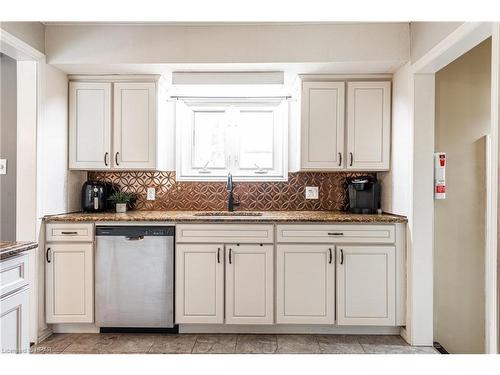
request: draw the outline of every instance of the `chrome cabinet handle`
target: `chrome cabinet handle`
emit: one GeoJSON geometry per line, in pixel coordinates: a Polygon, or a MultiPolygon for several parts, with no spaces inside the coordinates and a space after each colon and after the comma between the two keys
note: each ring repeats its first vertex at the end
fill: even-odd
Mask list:
{"type": "Polygon", "coordinates": [[[220,248],[218,248],[217,251],[217,263],[220,263],[220,248]]]}
{"type": "Polygon", "coordinates": [[[354,165],[353,164],[353,153],[351,152],[349,153],[350,157],[350,166],[354,165]]]}
{"type": "Polygon", "coordinates": [[[118,159],[119,153],[120,152],[116,152],[115,157],[115,163],[118,167],[119,165],[118,159]]]}
{"type": "Polygon", "coordinates": [[[338,166],[342,166],[342,153],[340,152],[338,152],[339,159],[339,163],[338,166]]]}
{"type": "Polygon", "coordinates": [[[342,248],[340,251],[341,254],[340,259],[340,264],[343,265],[344,261],[344,256],[342,248]]]}
{"type": "Polygon", "coordinates": [[[330,236],[342,236],[345,234],[342,232],[328,232],[327,234],[330,236]]]}
{"type": "Polygon", "coordinates": [[[105,166],[108,166],[108,160],[109,154],[107,151],[104,156],[104,162],[105,166]]]}
{"type": "Polygon", "coordinates": [[[229,252],[228,257],[229,264],[232,264],[232,250],[233,249],[229,248],[229,252]]]}
{"type": "Polygon", "coordinates": [[[49,253],[51,249],[49,246],[46,251],[46,259],[49,264],[51,261],[49,257],[49,253]]]}
{"type": "Polygon", "coordinates": [[[327,249],[329,250],[329,264],[331,264],[333,259],[332,249],[331,248],[327,249]]]}

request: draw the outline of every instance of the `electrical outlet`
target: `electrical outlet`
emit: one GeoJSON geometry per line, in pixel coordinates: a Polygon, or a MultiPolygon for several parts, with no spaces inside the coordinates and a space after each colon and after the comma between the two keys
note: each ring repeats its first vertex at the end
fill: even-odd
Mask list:
{"type": "Polygon", "coordinates": [[[147,200],[155,200],[155,188],[149,187],[151,188],[147,188],[147,200]]]}
{"type": "Polygon", "coordinates": [[[0,174],[4,175],[7,174],[7,159],[0,159],[0,174]]]}
{"type": "Polygon", "coordinates": [[[310,187],[306,186],[305,193],[305,198],[308,199],[318,199],[318,187],[310,187]]]}

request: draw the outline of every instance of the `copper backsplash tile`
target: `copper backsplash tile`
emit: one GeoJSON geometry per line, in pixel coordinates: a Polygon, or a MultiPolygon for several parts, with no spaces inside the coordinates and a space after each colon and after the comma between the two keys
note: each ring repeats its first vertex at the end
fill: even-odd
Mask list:
{"type": "MultiPolygon", "coordinates": [[[[337,172],[298,172],[289,174],[289,180],[285,182],[236,182],[234,192],[237,200],[241,202],[238,210],[272,211],[301,210],[343,210],[347,208],[348,201],[347,190],[347,182],[350,178],[375,174],[365,173],[337,172]],[[319,200],[305,200],[305,186],[319,186],[319,200]]],[[[88,172],[88,179],[113,183],[125,191],[135,193],[137,198],[133,209],[143,210],[226,210],[227,194],[224,182],[177,182],[175,178],[175,172],[88,172]],[[156,187],[156,201],[146,201],[147,187],[156,187]]]]}

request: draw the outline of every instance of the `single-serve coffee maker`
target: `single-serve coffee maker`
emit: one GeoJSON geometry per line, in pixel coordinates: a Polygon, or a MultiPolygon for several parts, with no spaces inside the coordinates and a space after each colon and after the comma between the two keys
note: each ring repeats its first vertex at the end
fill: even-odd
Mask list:
{"type": "Polygon", "coordinates": [[[353,179],[348,183],[349,205],[349,211],[358,214],[373,214],[377,213],[381,206],[381,187],[375,176],[365,176],[353,179]]]}

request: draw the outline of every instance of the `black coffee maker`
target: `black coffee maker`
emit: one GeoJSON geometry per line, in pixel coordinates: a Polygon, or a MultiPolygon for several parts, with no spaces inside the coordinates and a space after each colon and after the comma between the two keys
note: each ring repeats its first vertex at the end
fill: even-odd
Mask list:
{"type": "Polygon", "coordinates": [[[375,176],[365,176],[353,179],[348,183],[349,203],[349,211],[358,214],[375,214],[381,206],[381,187],[375,176]]]}

